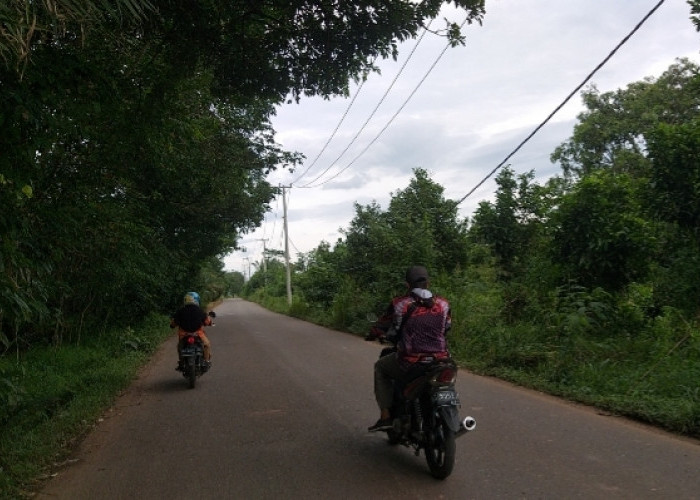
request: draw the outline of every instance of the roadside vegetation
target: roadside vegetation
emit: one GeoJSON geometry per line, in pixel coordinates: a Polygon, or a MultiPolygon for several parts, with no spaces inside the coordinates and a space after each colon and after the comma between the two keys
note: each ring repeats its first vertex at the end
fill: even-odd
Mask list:
{"type": "Polygon", "coordinates": [[[69,458],[68,454],[74,446],[96,423],[116,397],[132,382],[137,371],[167,336],[172,334],[167,316],[153,315],[145,319],[138,327],[106,332],[101,337],[93,337],[80,344],[69,344],[58,348],[46,345],[34,348],[18,356],[0,356],[0,425],[2,429],[0,436],[0,498],[18,498],[31,495],[32,488],[48,477],[53,469],[69,458]]]}
{"type": "MultiPolygon", "coordinates": [[[[323,9],[324,2],[242,1],[191,3],[139,0],[42,2],[17,0],[0,3],[0,426],[0,499],[30,495],[33,488],[90,428],[168,334],[167,319],[187,290],[197,290],[206,302],[238,292],[273,309],[339,329],[365,334],[368,312],[379,312],[391,295],[402,292],[403,269],[420,262],[433,272],[433,289],[451,300],[455,317],[451,349],[465,367],[700,438],[700,69],[682,60],[661,75],[605,94],[592,87],[582,93],[586,107],[571,138],[551,155],[562,167],[561,175],[539,185],[533,172],[516,174],[517,165],[499,172],[496,195],[464,221],[425,168],[415,168],[412,183],[395,193],[388,207],[356,205],[356,217],[338,242],[324,242],[293,264],[294,303],[287,305],[284,264],[272,249],[244,287],[242,274],[224,272],[220,258],[238,247],[242,235],[259,225],[278,191],[265,178],[273,169],[297,167],[302,157],[277,145],[269,118],[286,99],[347,94],[349,82],[373,72],[376,58],[394,57],[399,42],[415,37],[428,21],[438,16],[443,0],[339,2],[336,10],[323,9]]],[[[483,0],[458,0],[470,22],[479,22],[485,12],[483,0]]],[[[448,24],[442,34],[456,44],[464,42],[457,26],[448,24]]],[[[691,13],[698,16],[700,1],[690,0],[691,13]]]]}
{"type": "Polygon", "coordinates": [[[582,94],[587,110],[580,115],[572,137],[553,152],[552,159],[562,164],[562,173],[539,185],[533,172],[517,174],[509,166],[499,172],[494,200],[482,202],[469,220],[458,219],[456,201],[444,199],[443,188],[431,180],[428,172],[419,168],[408,186],[394,193],[387,209],[374,204],[356,207],[356,215],[340,239],[332,245],[324,242],[293,264],[293,305],[287,307],[284,268],[278,260],[267,262],[268,275],[258,271],[245,286],[244,295],[271,308],[335,328],[363,334],[368,330],[367,312],[380,313],[393,293],[403,293],[403,271],[412,264],[423,264],[433,273],[433,290],[451,300],[454,318],[450,347],[461,364],[477,373],[491,375],[694,437],[700,436],[700,151],[700,67],[681,59],[659,77],[631,84],[625,89],[602,93],[593,86],[582,94]]]}
{"type": "MultiPolygon", "coordinates": [[[[9,0],[0,2],[0,419],[3,427],[0,454],[0,497],[17,498],[23,486],[46,465],[60,458],[59,446],[69,445],[93,424],[95,416],[131,378],[163,335],[157,316],[171,313],[187,290],[197,290],[206,302],[241,289],[243,275],[223,272],[221,257],[238,248],[241,236],[260,224],[278,190],[267,181],[267,174],[278,168],[294,169],[302,155],[280,149],[269,119],[283,102],[309,96],[347,95],[349,83],[376,71],[377,59],[396,57],[399,44],[416,36],[439,15],[445,0],[340,2],[331,9],[320,0],[251,2],[247,0],[196,2],[149,0],[9,0]]],[[[479,23],[484,13],[484,0],[458,0],[459,19],[479,23]]],[[[458,26],[449,22],[431,31],[456,45],[465,42],[458,26]]]]}

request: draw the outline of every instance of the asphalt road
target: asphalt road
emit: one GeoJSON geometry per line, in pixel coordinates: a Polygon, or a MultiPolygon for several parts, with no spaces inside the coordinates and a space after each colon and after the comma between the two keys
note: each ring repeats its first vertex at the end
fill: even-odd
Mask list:
{"type": "Polygon", "coordinates": [[[477,418],[476,430],[458,439],[455,472],[444,481],[432,479],[422,454],[417,458],[409,448],[387,445],[384,433],[370,434],[365,430],[378,416],[372,392],[372,367],[381,345],[270,312],[241,300],[229,300],[217,308],[216,326],[207,329],[213,345],[213,369],[198,380],[196,389],[188,389],[184,378],[176,370],[175,337],[165,343],[130,389],[117,402],[60,471],[36,497],[40,499],[322,499],[508,499],[512,498],[565,499],[700,499],[700,444],[534,392],[461,371],[457,385],[463,405],[461,413],[477,418]]]}

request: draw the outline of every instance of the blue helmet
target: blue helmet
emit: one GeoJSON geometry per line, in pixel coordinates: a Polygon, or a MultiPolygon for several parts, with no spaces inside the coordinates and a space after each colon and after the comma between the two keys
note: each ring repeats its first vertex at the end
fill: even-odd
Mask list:
{"type": "Polygon", "coordinates": [[[184,299],[184,303],[187,304],[191,304],[200,305],[200,297],[198,293],[196,292],[187,292],[185,295],[184,299]]]}

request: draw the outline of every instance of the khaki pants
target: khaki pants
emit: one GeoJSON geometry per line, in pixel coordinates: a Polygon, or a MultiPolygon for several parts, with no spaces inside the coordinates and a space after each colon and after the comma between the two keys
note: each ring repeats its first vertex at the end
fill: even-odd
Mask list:
{"type": "Polygon", "coordinates": [[[394,380],[403,381],[406,375],[405,371],[400,367],[396,351],[381,358],[375,362],[374,369],[374,387],[375,397],[380,410],[391,408],[393,402],[394,380]]]}

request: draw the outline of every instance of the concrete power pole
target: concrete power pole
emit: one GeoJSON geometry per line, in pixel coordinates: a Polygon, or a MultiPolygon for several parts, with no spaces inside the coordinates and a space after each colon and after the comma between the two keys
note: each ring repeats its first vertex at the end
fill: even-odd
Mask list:
{"type": "Polygon", "coordinates": [[[283,219],[284,223],[285,243],[285,253],[286,275],[287,301],[291,307],[292,302],[291,279],[291,275],[289,257],[289,246],[288,223],[287,209],[286,192],[286,187],[282,185],[283,204],[283,208],[284,214],[283,219]]]}
{"type": "MultiPolygon", "coordinates": [[[[248,257],[244,257],[243,260],[246,261],[247,261],[248,281],[249,281],[251,276],[250,265],[250,260],[248,257]]],[[[244,268],[244,277],[245,275],[245,266],[244,268]]]]}
{"type": "Polygon", "coordinates": [[[263,269],[265,273],[267,273],[266,256],[266,242],[269,239],[265,239],[261,238],[254,241],[261,241],[263,244],[263,269]]]}

